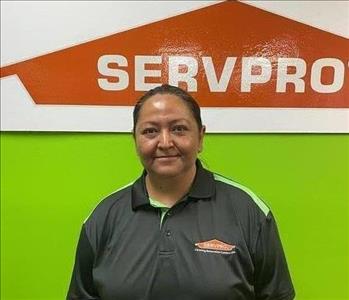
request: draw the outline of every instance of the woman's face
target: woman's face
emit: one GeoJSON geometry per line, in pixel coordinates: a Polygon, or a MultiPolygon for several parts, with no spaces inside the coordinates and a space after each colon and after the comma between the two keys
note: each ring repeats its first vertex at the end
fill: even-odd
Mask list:
{"type": "Polygon", "coordinates": [[[149,174],[166,177],[174,177],[195,169],[195,162],[199,151],[201,151],[204,133],[204,126],[200,131],[192,113],[185,103],[178,96],[167,94],[156,94],[145,101],[139,113],[139,117],[135,129],[135,140],[137,152],[145,169],[149,174]]]}

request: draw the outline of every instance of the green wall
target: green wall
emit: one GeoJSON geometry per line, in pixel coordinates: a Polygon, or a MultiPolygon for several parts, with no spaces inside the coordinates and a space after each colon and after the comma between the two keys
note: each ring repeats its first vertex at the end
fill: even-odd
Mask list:
{"type": "MultiPolygon", "coordinates": [[[[36,300],[64,299],[70,277],[76,244],[81,224],[101,198],[134,179],[139,175],[141,168],[136,156],[131,135],[127,134],[61,133],[1,133],[1,300],[24,299],[36,300]]],[[[200,157],[210,169],[225,175],[251,188],[270,205],[276,217],[296,289],[298,300],[349,299],[349,251],[348,247],[349,233],[348,219],[349,215],[349,135],[301,134],[208,134],[206,138],[204,151],[200,157]]]]}

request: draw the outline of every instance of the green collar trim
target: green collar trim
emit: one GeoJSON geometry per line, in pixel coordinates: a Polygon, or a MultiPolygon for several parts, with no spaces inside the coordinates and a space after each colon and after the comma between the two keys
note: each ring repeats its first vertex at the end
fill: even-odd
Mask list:
{"type": "Polygon", "coordinates": [[[156,200],[149,197],[149,202],[151,206],[158,208],[164,209],[166,208],[168,209],[171,208],[162,203],[156,200]]]}

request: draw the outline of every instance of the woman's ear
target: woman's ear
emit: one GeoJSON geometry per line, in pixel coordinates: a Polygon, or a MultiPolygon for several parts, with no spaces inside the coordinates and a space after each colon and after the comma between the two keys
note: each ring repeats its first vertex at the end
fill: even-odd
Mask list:
{"type": "Polygon", "coordinates": [[[134,143],[135,153],[136,151],[137,156],[140,156],[138,147],[137,142],[135,130],[133,130],[132,135],[134,143]]]}
{"type": "Polygon", "coordinates": [[[201,153],[203,149],[203,144],[204,136],[206,131],[206,127],[207,126],[203,125],[200,131],[199,136],[199,146],[198,153],[201,153]]]}

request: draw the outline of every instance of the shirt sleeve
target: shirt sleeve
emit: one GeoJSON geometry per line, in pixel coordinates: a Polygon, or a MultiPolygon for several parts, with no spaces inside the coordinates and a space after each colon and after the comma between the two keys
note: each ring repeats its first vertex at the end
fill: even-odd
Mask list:
{"type": "Polygon", "coordinates": [[[92,271],[93,270],[94,258],[95,256],[92,248],[88,238],[86,234],[86,229],[84,224],[81,231],[76,253],[75,262],[72,276],[66,300],[99,300],[100,298],[96,289],[94,285],[92,271]]]}
{"type": "Polygon", "coordinates": [[[289,300],[294,299],[295,293],[289,272],[286,260],[281,243],[275,220],[271,212],[269,212],[267,216],[263,221],[260,226],[259,234],[257,239],[255,253],[255,291],[256,299],[261,300],[289,300]]]}

